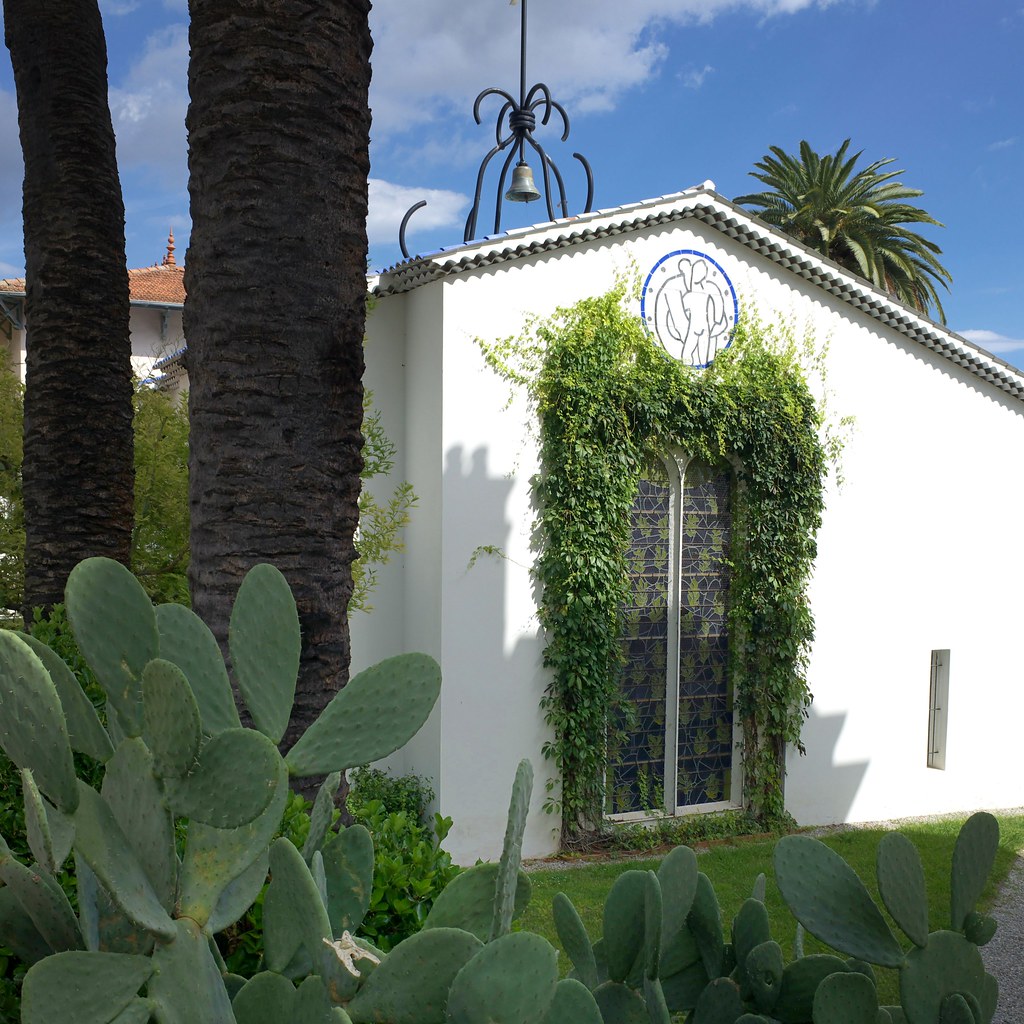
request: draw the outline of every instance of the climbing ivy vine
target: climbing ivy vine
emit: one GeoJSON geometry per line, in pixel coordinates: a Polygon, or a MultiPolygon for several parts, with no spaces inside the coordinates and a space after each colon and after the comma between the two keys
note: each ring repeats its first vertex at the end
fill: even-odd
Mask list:
{"type": "Polygon", "coordinates": [[[540,550],[535,570],[542,587],[540,617],[547,639],[544,662],[553,672],[542,705],[555,737],[544,750],[558,768],[564,843],[594,828],[602,815],[609,721],[618,700],[623,607],[629,587],[626,561],[630,537],[630,511],[643,465],[676,447],[713,466],[728,458],[737,468],[728,624],[735,712],[743,734],[744,803],[768,822],[784,815],[783,784],[785,745],[798,745],[811,697],[804,672],[815,626],[806,593],[813,562],[828,461],[842,443],[821,430],[825,424],[799,364],[802,346],[789,327],[741,317],[731,346],[706,370],[693,370],[667,358],[624,304],[628,287],[623,281],[609,293],[557,311],[550,319],[530,321],[521,337],[482,346],[486,360],[504,377],[526,387],[538,413],[541,471],[537,480],[540,550]]]}

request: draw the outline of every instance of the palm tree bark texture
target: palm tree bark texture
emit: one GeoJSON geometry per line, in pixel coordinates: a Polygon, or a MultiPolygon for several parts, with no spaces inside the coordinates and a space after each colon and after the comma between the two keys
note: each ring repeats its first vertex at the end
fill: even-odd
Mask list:
{"type": "Polygon", "coordinates": [[[103,554],[128,564],[133,514],[132,388],[129,329],[129,294],[125,255],[124,214],[108,100],[106,47],[97,0],[3,0],[6,44],[11,54],[25,167],[23,207],[26,272],[27,349],[23,482],[26,530],[26,572],[24,612],[30,622],[32,608],[60,603],[69,571],[84,557],[103,554]]]}
{"type": "Polygon", "coordinates": [[[295,707],[282,747],[289,747],[347,679],[350,656],[347,616],[360,486],[363,352],[366,288],[370,52],[369,0],[190,0],[189,155],[192,231],[185,271],[191,437],[190,441],[191,583],[193,605],[225,649],[231,605],[245,572],[260,561],[275,564],[287,578],[298,604],[303,642],[295,707]]]}

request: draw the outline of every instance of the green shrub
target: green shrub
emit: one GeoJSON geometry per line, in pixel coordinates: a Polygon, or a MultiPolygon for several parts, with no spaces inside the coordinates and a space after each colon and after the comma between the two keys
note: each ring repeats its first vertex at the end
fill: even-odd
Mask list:
{"type": "Polygon", "coordinates": [[[766,830],[780,835],[792,831],[795,821],[790,817],[777,823],[775,827],[767,828],[763,822],[747,811],[735,810],[711,814],[697,814],[690,816],[657,818],[649,822],[631,822],[611,825],[606,844],[608,848],[632,851],[653,850],[666,846],[691,845],[698,843],[744,836],[765,834],[766,830]]]}
{"type": "Polygon", "coordinates": [[[436,897],[460,871],[441,846],[452,825],[452,819],[436,814],[430,827],[422,824],[406,810],[390,812],[380,800],[374,800],[360,807],[353,817],[369,830],[373,839],[375,856],[372,893],[369,910],[362,924],[361,934],[385,951],[419,930],[436,897]]]}

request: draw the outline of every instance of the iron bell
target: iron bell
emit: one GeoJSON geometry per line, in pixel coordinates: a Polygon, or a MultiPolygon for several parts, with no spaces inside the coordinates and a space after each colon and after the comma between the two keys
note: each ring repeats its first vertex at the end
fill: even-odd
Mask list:
{"type": "Polygon", "coordinates": [[[511,186],[504,196],[507,200],[515,202],[529,202],[540,198],[541,194],[535,184],[531,168],[525,161],[521,161],[515,166],[511,186]]]}

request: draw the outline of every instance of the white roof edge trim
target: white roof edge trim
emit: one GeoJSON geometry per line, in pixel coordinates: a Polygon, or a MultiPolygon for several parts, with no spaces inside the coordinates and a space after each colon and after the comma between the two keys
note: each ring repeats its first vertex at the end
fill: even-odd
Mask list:
{"type": "Polygon", "coordinates": [[[406,261],[368,278],[371,293],[382,297],[412,290],[427,283],[474,269],[668,223],[696,219],[740,243],[955,364],[960,365],[1012,397],[1024,402],[1024,372],[895,300],[837,264],[757,219],[719,194],[700,186],[679,193],[521,229],[406,261]]]}

